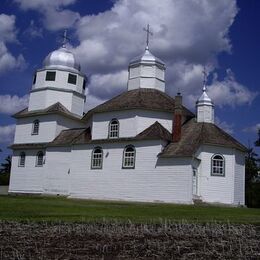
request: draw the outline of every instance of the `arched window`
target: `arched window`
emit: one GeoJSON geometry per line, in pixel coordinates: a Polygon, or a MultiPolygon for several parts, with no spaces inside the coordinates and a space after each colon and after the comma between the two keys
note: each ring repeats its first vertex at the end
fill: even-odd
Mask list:
{"type": "Polygon", "coordinates": [[[225,176],[225,164],[224,157],[222,155],[218,154],[214,155],[213,154],[211,161],[212,159],[211,165],[212,169],[211,170],[211,175],[216,176],[225,176]]]}
{"type": "Polygon", "coordinates": [[[18,166],[21,167],[25,167],[25,162],[26,156],[25,152],[21,152],[19,158],[19,162],[18,166]]]}
{"type": "Polygon", "coordinates": [[[92,157],[91,168],[94,169],[102,169],[103,156],[103,152],[101,147],[97,147],[93,149],[92,153],[92,157]]]}
{"type": "Polygon", "coordinates": [[[39,133],[39,120],[34,120],[36,121],[33,121],[32,131],[32,135],[38,135],[39,133]]]}
{"type": "Polygon", "coordinates": [[[134,168],[135,166],[135,147],[131,145],[127,146],[126,146],[123,153],[123,168],[134,168]]]}
{"type": "Polygon", "coordinates": [[[118,138],[119,136],[119,123],[117,119],[112,119],[109,124],[109,135],[108,133],[109,138],[118,138]]]}
{"type": "Polygon", "coordinates": [[[43,166],[44,160],[44,153],[41,151],[40,150],[37,154],[36,159],[36,166],[43,166]]]}

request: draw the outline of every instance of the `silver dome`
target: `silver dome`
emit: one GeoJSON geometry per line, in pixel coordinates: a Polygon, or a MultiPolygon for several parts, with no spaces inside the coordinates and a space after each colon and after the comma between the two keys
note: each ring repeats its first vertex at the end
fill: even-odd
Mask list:
{"type": "Polygon", "coordinates": [[[44,58],[43,64],[44,68],[51,69],[68,69],[75,72],[80,72],[80,65],[76,58],[75,59],[75,55],[65,47],[64,46],[60,48],[49,53],[45,59],[44,58]]]}
{"type": "Polygon", "coordinates": [[[146,47],[145,52],[141,55],[137,57],[130,61],[130,66],[138,63],[147,64],[151,64],[158,63],[163,66],[165,66],[164,62],[158,58],[156,57],[150,52],[148,47],[146,47]]]}

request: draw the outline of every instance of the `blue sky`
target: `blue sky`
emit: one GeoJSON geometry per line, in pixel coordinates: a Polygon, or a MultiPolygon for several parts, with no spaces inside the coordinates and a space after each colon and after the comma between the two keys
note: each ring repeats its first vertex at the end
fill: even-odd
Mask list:
{"type": "Polygon", "coordinates": [[[137,0],[35,0],[2,0],[0,8],[0,147],[3,151],[0,155],[0,161],[11,151],[5,148],[12,142],[15,121],[10,115],[26,107],[34,71],[40,67],[45,56],[51,51],[59,47],[60,39],[64,29],[68,29],[70,40],[70,47],[79,58],[84,73],[89,77],[86,110],[126,90],[127,72],[128,61],[143,52],[145,45],[145,35],[142,29],[149,23],[153,32],[150,44],[150,49],[152,53],[165,61],[167,67],[166,74],[167,93],[173,96],[179,89],[183,94],[185,105],[194,111],[196,99],[201,95],[202,79],[202,70],[205,65],[208,72],[208,92],[215,104],[216,123],[246,145],[257,138],[256,130],[260,125],[259,109],[260,100],[259,89],[260,81],[259,77],[260,69],[260,34],[259,30],[260,20],[259,14],[260,8],[260,0],[220,0],[216,1],[208,0],[194,1],[166,0],[162,1],[152,0],[141,1],[137,0]]]}

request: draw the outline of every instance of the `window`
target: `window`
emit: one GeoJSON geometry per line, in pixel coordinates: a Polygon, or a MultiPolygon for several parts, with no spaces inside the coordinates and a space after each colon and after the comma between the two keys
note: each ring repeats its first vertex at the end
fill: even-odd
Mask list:
{"type": "Polygon", "coordinates": [[[109,138],[118,138],[119,136],[119,123],[117,119],[112,119],[109,124],[109,138]]]}
{"type": "Polygon", "coordinates": [[[18,166],[21,167],[25,167],[25,162],[26,156],[25,152],[21,152],[20,155],[19,159],[19,163],[18,166]]]}
{"type": "Polygon", "coordinates": [[[216,176],[223,176],[225,175],[225,171],[224,158],[222,155],[218,154],[217,154],[212,157],[212,164],[211,175],[216,176]]]}
{"type": "Polygon", "coordinates": [[[126,146],[123,153],[123,168],[134,168],[135,166],[135,150],[134,146],[130,145],[131,146],[126,146]]]}
{"type": "Polygon", "coordinates": [[[43,166],[44,160],[44,155],[42,151],[40,151],[37,153],[36,160],[36,166],[43,166]]]}
{"type": "Polygon", "coordinates": [[[46,76],[45,80],[48,81],[55,81],[56,76],[56,72],[52,71],[48,71],[46,72],[46,76]]]}
{"type": "Polygon", "coordinates": [[[33,121],[32,131],[32,135],[38,135],[39,133],[39,120],[34,120],[36,121],[33,121]]]}
{"type": "Polygon", "coordinates": [[[33,86],[36,82],[37,74],[35,72],[33,80],[33,86]]]}
{"type": "Polygon", "coordinates": [[[70,74],[69,72],[68,79],[68,83],[76,85],[77,81],[77,76],[73,74],[70,74]]]}
{"type": "Polygon", "coordinates": [[[102,169],[103,156],[103,152],[101,147],[96,147],[92,152],[92,159],[91,168],[94,169],[102,169]]]}

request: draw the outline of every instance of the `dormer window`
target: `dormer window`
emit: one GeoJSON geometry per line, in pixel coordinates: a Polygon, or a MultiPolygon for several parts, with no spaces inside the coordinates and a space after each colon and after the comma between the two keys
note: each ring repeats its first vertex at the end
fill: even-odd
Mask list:
{"type": "Polygon", "coordinates": [[[119,136],[119,123],[117,119],[112,119],[109,124],[109,132],[108,137],[111,138],[118,138],[119,136]]]}
{"type": "Polygon", "coordinates": [[[73,74],[69,73],[68,76],[68,83],[76,85],[77,81],[77,76],[73,74]]]}
{"type": "Polygon", "coordinates": [[[48,71],[46,72],[46,76],[45,80],[48,81],[55,81],[56,77],[56,72],[54,71],[48,71]]]}
{"type": "Polygon", "coordinates": [[[32,135],[38,135],[39,133],[39,120],[34,120],[36,121],[33,121],[32,131],[32,135]]]}

